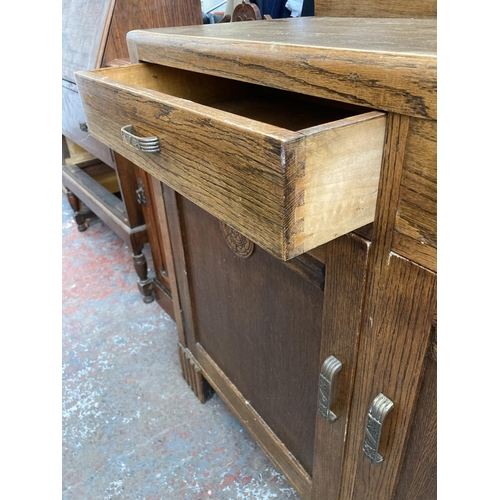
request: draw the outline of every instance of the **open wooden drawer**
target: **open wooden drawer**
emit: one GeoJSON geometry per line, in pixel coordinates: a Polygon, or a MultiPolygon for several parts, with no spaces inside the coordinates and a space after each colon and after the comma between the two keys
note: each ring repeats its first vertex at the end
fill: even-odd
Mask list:
{"type": "Polygon", "coordinates": [[[226,223],[278,258],[287,260],[373,221],[374,216],[385,131],[385,117],[383,113],[251,84],[147,63],[139,63],[128,66],[76,73],[77,84],[83,101],[88,127],[91,134],[199,206],[226,223]]]}

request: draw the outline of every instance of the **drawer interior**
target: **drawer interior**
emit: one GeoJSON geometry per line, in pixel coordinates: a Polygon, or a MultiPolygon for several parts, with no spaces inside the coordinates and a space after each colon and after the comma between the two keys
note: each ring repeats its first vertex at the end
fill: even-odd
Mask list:
{"type": "Polygon", "coordinates": [[[146,63],[140,63],[120,68],[111,68],[98,71],[104,76],[108,72],[110,77],[121,82],[156,91],[240,116],[296,132],[308,128],[364,113],[371,110],[366,108],[267,87],[169,67],[146,63]]]}

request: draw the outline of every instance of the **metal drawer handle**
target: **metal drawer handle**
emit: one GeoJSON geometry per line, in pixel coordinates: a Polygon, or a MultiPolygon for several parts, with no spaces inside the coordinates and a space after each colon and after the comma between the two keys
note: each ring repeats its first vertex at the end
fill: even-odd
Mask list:
{"type": "Polygon", "coordinates": [[[342,368],[342,363],[333,356],[329,356],[324,362],[320,372],[319,381],[318,410],[322,417],[327,421],[331,423],[336,421],[337,417],[331,409],[332,405],[336,398],[336,384],[333,383],[336,381],[336,376],[342,368]]]}
{"type": "Polygon", "coordinates": [[[152,137],[139,137],[134,134],[134,130],[133,125],[128,125],[121,128],[121,135],[122,141],[130,145],[136,149],[143,152],[149,152],[151,153],[160,151],[159,138],[154,136],[152,137]]]}
{"type": "Polygon", "coordinates": [[[382,430],[382,426],[385,419],[388,414],[394,407],[394,403],[388,398],[380,392],[374,400],[369,410],[367,420],[363,450],[365,456],[369,462],[375,465],[382,464],[383,458],[378,452],[382,430]]]}

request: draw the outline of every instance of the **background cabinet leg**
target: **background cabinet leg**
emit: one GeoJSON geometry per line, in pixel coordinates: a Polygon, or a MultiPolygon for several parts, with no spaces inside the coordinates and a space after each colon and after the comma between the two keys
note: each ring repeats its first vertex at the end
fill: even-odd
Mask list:
{"type": "Polygon", "coordinates": [[[139,278],[137,284],[140,291],[143,296],[144,303],[150,303],[154,301],[153,286],[152,280],[148,276],[148,268],[146,258],[142,251],[142,247],[141,247],[135,251],[133,255],[133,261],[135,270],[139,278]]]}
{"type": "Polygon", "coordinates": [[[178,344],[179,349],[178,349],[181,367],[182,371],[182,375],[201,403],[205,403],[215,392],[203,376],[197,363],[194,359],[189,351],[180,344],[178,344]]]}
{"type": "Polygon", "coordinates": [[[81,202],[71,191],[67,190],[67,198],[70,205],[73,210],[74,214],[74,219],[77,225],[78,231],[83,232],[88,228],[88,223],[85,215],[81,209],[81,202]]]}

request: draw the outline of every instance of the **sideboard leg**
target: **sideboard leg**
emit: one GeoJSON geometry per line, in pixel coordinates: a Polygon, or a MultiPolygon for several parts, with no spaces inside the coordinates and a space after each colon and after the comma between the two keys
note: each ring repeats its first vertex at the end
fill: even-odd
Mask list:
{"type": "Polygon", "coordinates": [[[74,213],[74,219],[77,225],[78,231],[83,232],[88,228],[88,223],[86,217],[84,213],[80,208],[81,204],[80,200],[76,196],[76,195],[69,190],[67,190],[67,198],[70,205],[74,213]]]}
{"type": "Polygon", "coordinates": [[[142,246],[134,250],[133,257],[134,268],[139,278],[137,284],[140,291],[143,296],[143,301],[146,303],[150,303],[154,301],[153,284],[152,280],[148,276],[148,268],[146,258],[142,251],[142,246]]]}
{"type": "Polygon", "coordinates": [[[179,349],[178,349],[182,373],[183,378],[184,378],[201,403],[205,403],[214,393],[214,391],[202,374],[198,364],[189,351],[189,350],[180,344],[178,344],[179,349]]]}

